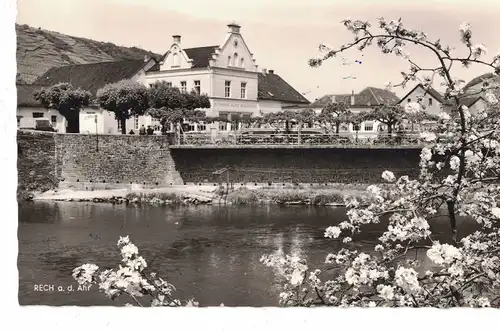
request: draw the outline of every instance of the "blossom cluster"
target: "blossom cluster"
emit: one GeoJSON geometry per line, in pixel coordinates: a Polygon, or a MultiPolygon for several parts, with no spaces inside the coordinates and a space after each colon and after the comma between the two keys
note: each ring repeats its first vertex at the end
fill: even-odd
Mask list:
{"type": "MultiPolygon", "coordinates": [[[[159,277],[154,273],[147,274],[145,271],[147,264],[144,258],[140,256],[138,248],[130,241],[129,236],[119,238],[117,245],[120,249],[122,260],[117,270],[105,270],[99,273],[99,267],[94,264],[85,264],[74,269],[73,272],[73,277],[78,283],[83,285],[98,284],[101,291],[109,298],[114,300],[123,295],[129,296],[136,305],[143,306],[139,299],[146,296],[150,297],[150,302],[151,306],[169,306],[174,307],[183,305],[181,301],[171,297],[176,287],[159,277]]],[[[188,300],[184,306],[198,306],[197,302],[193,300],[188,300]]]]}
{"type": "MultiPolygon", "coordinates": [[[[484,83],[481,92],[488,105],[482,109],[471,110],[460,101],[471,93],[463,80],[453,78],[448,63],[458,62],[466,67],[473,63],[480,63],[500,72],[500,55],[495,56],[490,64],[481,59],[488,53],[485,45],[473,43],[471,24],[464,22],[459,29],[461,41],[469,51],[469,57],[459,58],[451,56],[451,47],[442,44],[440,40],[433,41],[423,32],[406,28],[400,20],[379,19],[380,32],[373,32],[368,22],[348,18],[341,23],[354,34],[354,41],[337,49],[329,46],[322,58],[311,60],[311,64],[318,66],[331,57],[355,47],[361,50],[375,42],[383,53],[391,53],[410,62],[410,72],[402,73],[403,81],[399,86],[389,82],[388,87],[403,86],[410,81],[419,80],[418,74],[423,70],[410,56],[405,45],[413,44],[433,51],[442,66],[434,69],[424,69],[433,72],[422,79],[425,89],[430,88],[436,75],[443,80],[446,104],[451,106],[451,111],[441,112],[435,126],[421,133],[421,138],[427,145],[420,152],[420,173],[415,176],[397,176],[388,170],[381,173],[386,185],[370,185],[367,189],[368,196],[363,205],[357,198],[349,197],[345,199],[347,219],[327,228],[324,233],[325,239],[335,241],[337,249],[327,254],[325,270],[315,269],[306,276],[309,268],[302,259],[265,259],[266,265],[277,266],[286,271],[281,303],[288,305],[329,305],[345,307],[405,306],[418,307],[500,307],[500,158],[500,123],[498,95],[494,92],[500,88],[498,83],[484,83]],[[354,244],[357,237],[369,224],[383,224],[384,230],[370,251],[359,252],[354,244]],[[470,234],[459,232],[460,217],[476,223],[478,230],[470,234]],[[432,227],[442,218],[449,220],[450,231],[446,239],[432,227]]],[[[418,101],[405,105],[405,112],[409,115],[421,112],[422,106],[418,101]]]]}

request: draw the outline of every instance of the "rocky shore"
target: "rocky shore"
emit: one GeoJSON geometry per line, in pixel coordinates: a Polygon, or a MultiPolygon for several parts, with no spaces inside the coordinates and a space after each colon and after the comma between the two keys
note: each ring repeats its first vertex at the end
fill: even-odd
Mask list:
{"type": "Polygon", "coordinates": [[[268,204],[287,205],[344,206],[344,199],[346,195],[364,197],[364,187],[360,186],[354,187],[338,186],[330,188],[287,188],[245,187],[228,190],[224,187],[200,186],[192,186],[184,186],[137,190],[106,190],[84,191],[69,190],[49,191],[32,195],[32,200],[45,200],[75,202],[83,202],[161,206],[162,205],[199,205],[204,204],[223,205],[264,205],[268,204]]]}
{"type": "Polygon", "coordinates": [[[133,190],[106,190],[84,191],[71,190],[49,191],[32,195],[32,200],[45,200],[75,202],[85,202],[142,205],[199,205],[204,204],[223,205],[264,205],[268,204],[287,205],[340,206],[344,206],[344,197],[348,195],[362,197],[364,193],[364,187],[352,187],[340,186],[329,188],[305,188],[301,187],[293,188],[242,187],[228,190],[224,187],[198,186],[184,186],[153,189],[133,190]]]}

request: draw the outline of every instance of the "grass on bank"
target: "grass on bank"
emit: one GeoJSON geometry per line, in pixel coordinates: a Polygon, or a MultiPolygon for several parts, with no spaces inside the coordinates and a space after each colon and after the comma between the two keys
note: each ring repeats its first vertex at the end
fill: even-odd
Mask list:
{"type": "Polygon", "coordinates": [[[255,189],[241,188],[230,192],[226,195],[220,193],[220,199],[224,199],[228,203],[237,205],[252,204],[293,204],[316,205],[343,204],[345,194],[340,191],[303,189],[255,189]]]}

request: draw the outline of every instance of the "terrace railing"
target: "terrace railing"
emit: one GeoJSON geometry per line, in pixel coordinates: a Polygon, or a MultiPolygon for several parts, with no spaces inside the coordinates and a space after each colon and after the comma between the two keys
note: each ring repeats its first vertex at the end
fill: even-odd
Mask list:
{"type": "Polygon", "coordinates": [[[417,147],[425,145],[425,141],[416,134],[394,134],[390,135],[386,134],[382,134],[372,137],[357,137],[353,135],[321,134],[284,134],[280,133],[276,134],[253,134],[231,133],[220,133],[214,134],[196,132],[198,133],[185,133],[180,136],[180,140],[177,145],[189,147],[204,146],[222,147],[225,146],[299,146],[307,147],[320,146],[346,146],[367,146],[379,147],[386,146],[400,147],[412,146],[417,147]]]}

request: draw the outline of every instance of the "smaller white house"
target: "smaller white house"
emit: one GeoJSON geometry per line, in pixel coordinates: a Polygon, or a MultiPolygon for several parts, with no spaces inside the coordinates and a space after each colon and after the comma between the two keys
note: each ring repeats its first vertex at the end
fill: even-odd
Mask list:
{"type": "MultiPolygon", "coordinates": [[[[427,113],[434,115],[438,115],[442,112],[450,112],[452,108],[451,104],[445,100],[443,95],[432,87],[426,90],[422,84],[418,84],[400,100],[399,105],[405,106],[411,102],[419,102],[427,113]]],[[[486,102],[482,96],[479,94],[475,96],[465,97],[461,99],[461,104],[467,106],[472,113],[486,106],[486,102]]],[[[464,87],[466,93],[470,92],[472,94],[477,93],[477,89],[476,84],[469,85],[470,83],[464,87]]],[[[470,82],[474,83],[474,80],[470,82]]]]}
{"type": "Polygon", "coordinates": [[[17,128],[21,127],[21,118],[45,118],[50,120],[52,127],[59,132],[64,133],[66,132],[66,119],[57,111],[43,108],[34,98],[33,93],[45,86],[26,84],[16,84],[17,92],[17,128]]]}
{"type": "Polygon", "coordinates": [[[404,107],[409,103],[413,103],[418,102],[423,106],[424,110],[428,113],[436,116],[444,110],[444,98],[439,92],[432,88],[426,90],[422,84],[417,84],[412,90],[402,97],[398,104],[404,107]]]}

